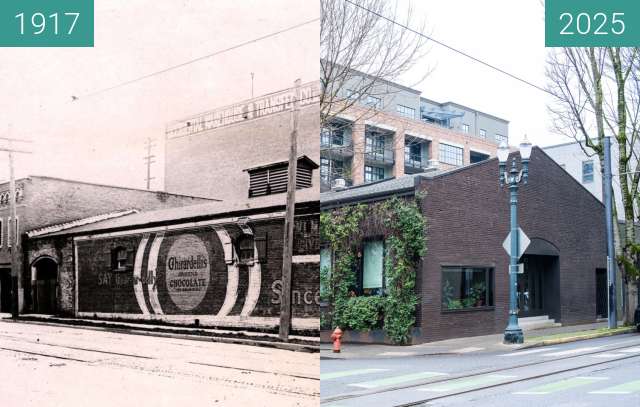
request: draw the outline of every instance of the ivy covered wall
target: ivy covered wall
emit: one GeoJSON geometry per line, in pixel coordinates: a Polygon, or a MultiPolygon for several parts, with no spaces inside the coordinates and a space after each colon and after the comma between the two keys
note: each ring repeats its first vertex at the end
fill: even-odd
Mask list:
{"type": "Polygon", "coordinates": [[[321,268],[321,300],[328,305],[322,316],[322,324],[325,329],[340,328],[361,331],[382,328],[394,343],[403,344],[409,341],[412,328],[415,324],[418,299],[415,292],[416,270],[421,258],[426,252],[426,220],[420,210],[419,199],[402,199],[395,197],[385,201],[347,206],[326,211],[321,214],[321,243],[332,255],[331,267],[325,263],[321,268]],[[385,249],[384,262],[384,273],[385,287],[381,295],[358,295],[354,288],[357,283],[357,272],[363,240],[374,235],[384,240],[385,249]]]}

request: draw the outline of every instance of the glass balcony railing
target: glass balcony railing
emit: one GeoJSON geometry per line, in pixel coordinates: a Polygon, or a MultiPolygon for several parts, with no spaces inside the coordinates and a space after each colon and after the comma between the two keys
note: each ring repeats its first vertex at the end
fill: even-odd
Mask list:
{"type": "Polygon", "coordinates": [[[422,158],[421,156],[417,155],[405,154],[405,156],[404,165],[407,167],[419,169],[424,169],[428,167],[428,160],[422,158]]]}
{"type": "Polygon", "coordinates": [[[395,161],[394,151],[392,149],[382,148],[365,148],[365,159],[368,161],[377,163],[388,164],[393,164],[395,161]]]}

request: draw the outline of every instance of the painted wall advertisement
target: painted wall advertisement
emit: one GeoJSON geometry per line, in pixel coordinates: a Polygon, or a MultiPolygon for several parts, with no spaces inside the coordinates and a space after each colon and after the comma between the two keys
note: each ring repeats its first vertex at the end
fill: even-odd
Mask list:
{"type": "MultiPolygon", "coordinates": [[[[256,228],[256,235],[248,238],[253,244],[253,251],[249,245],[249,255],[239,256],[238,240],[242,232],[233,228],[204,228],[173,233],[163,232],[78,241],[78,308],[80,312],[158,315],[205,315],[221,317],[239,316],[250,317],[279,317],[282,294],[281,270],[282,260],[282,244],[274,236],[281,236],[281,224],[256,228]],[[267,242],[260,246],[259,241],[267,242]]],[[[293,299],[293,311],[295,317],[317,317],[319,305],[319,278],[316,264],[294,264],[293,299]]],[[[303,251],[309,249],[309,244],[300,245],[303,251]]]]}

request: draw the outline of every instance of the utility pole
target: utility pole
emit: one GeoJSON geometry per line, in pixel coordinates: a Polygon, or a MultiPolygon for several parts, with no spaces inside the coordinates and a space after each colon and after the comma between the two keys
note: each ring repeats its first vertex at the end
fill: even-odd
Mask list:
{"type": "Polygon", "coordinates": [[[605,219],[607,242],[607,267],[608,289],[608,328],[612,329],[617,327],[616,281],[614,244],[612,210],[612,185],[611,162],[611,141],[609,136],[604,136],[604,191],[605,219]]]}
{"type": "Polygon", "coordinates": [[[288,175],[287,194],[284,241],[282,275],[282,286],[283,294],[281,304],[281,310],[279,330],[279,336],[281,340],[288,341],[291,326],[292,310],[291,300],[292,286],[292,261],[294,226],[296,181],[297,175],[297,138],[299,114],[299,104],[301,88],[301,79],[295,80],[295,96],[293,105],[292,118],[293,123],[290,138],[290,146],[288,168],[288,175]]]}
{"type": "Polygon", "coordinates": [[[151,177],[151,164],[156,162],[152,159],[156,156],[151,154],[152,148],[157,146],[152,142],[156,140],[149,137],[145,142],[147,150],[147,155],[143,159],[145,160],[147,168],[146,187],[147,190],[150,190],[150,183],[152,179],[155,179],[155,177],[151,177]]]}
{"type": "Polygon", "coordinates": [[[19,293],[21,270],[18,265],[18,252],[19,232],[17,226],[17,206],[14,166],[13,153],[31,153],[28,151],[12,149],[12,142],[31,142],[26,140],[11,138],[0,137],[0,140],[4,140],[9,142],[9,148],[0,148],[0,150],[8,153],[9,162],[10,184],[10,198],[9,200],[11,221],[8,226],[8,235],[11,254],[11,272],[12,290],[11,313],[13,319],[17,319],[19,312],[19,293]]]}

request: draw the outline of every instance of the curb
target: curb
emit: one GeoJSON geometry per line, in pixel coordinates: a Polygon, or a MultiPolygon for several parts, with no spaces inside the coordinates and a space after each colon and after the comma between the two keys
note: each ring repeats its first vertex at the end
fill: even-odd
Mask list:
{"type": "Polygon", "coordinates": [[[179,333],[173,332],[169,329],[159,328],[159,330],[146,330],[142,328],[134,327],[128,327],[125,325],[99,326],[93,324],[66,323],[63,321],[28,320],[22,319],[15,320],[11,319],[1,319],[2,322],[29,324],[64,327],[76,329],[80,329],[145,336],[159,337],[221,343],[246,345],[279,349],[293,351],[313,353],[319,353],[319,347],[315,345],[283,342],[235,337],[211,336],[192,334],[179,333]]]}
{"type": "Polygon", "coordinates": [[[544,340],[539,342],[534,342],[529,344],[525,344],[518,349],[526,349],[573,342],[584,340],[593,339],[618,335],[632,333],[636,332],[636,327],[631,326],[614,332],[602,332],[590,334],[573,336],[568,337],[544,340]]]}

